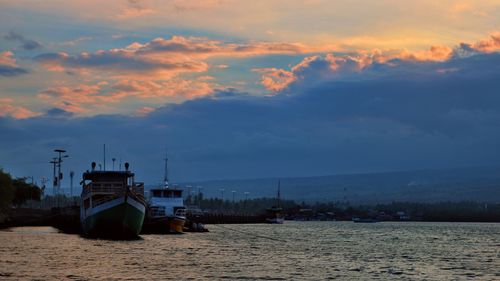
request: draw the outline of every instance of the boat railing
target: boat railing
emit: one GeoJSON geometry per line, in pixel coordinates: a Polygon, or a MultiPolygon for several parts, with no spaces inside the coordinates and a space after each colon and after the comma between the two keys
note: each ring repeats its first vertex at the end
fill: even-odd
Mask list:
{"type": "Polygon", "coordinates": [[[124,186],[122,182],[107,182],[105,183],[90,183],[84,186],[84,193],[93,192],[91,193],[100,194],[109,194],[122,193],[126,190],[124,190],[124,186]]]}
{"type": "Polygon", "coordinates": [[[144,194],[144,183],[140,182],[136,182],[131,186],[131,190],[136,193],[140,194],[144,194]]]}
{"type": "Polygon", "coordinates": [[[161,206],[153,206],[151,207],[150,208],[150,212],[151,216],[156,217],[162,217],[166,215],[165,207],[161,206]]]}
{"type": "Polygon", "coordinates": [[[180,208],[175,211],[175,216],[184,216],[185,218],[186,214],[186,209],[184,208],[180,208]]]}

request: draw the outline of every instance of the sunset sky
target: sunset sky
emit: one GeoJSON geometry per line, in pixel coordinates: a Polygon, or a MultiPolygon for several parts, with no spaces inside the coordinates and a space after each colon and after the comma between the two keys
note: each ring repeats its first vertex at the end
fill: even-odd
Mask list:
{"type": "Polygon", "coordinates": [[[167,148],[171,157],[172,175],[176,180],[315,175],[409,169],[442,168],[499,164],[500,118],[500,1],[407,1],[385,0],[322,1],[318,0],[286,1],[175,0],[153,1],[18,1],[0,0],[0,166],[18,176],[50,177],[52,150],[60,147],[68,149],[67,168],[80,173],[93,161],[99,161],[103,142],[109,146],[110,157],[127,159],[141,179],[152,183],[162,178],[162,156],[167,148]]]}

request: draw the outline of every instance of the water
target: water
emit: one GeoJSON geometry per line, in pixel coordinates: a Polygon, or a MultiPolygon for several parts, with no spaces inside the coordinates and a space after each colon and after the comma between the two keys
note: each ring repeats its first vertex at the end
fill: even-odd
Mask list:
{"type": "Polygon", "coordinates": [[[23,227],[0,232],[0,280],[30,279],[35,280],[59,279],[76,280],[112,279],[129,280],[245,279],[284,280],[317,280],[321,279],[390,280],[500,280],[500,224],[452,223],[395,223],[357,224],[350,222],[285,222],[285,225],[209,225],[210,233],[189,233],[182,235],[143,235],[141,240],[125,241],[90,240],[74,235],[63,234],[50,227],[23,227]]]}

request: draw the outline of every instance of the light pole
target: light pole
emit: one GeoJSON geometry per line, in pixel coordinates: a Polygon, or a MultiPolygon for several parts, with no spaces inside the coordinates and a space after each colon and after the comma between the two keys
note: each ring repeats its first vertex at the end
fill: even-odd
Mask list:
{"type": "Polygon", "coordinates": [[[201,186],[197,186],[198,192],[198,208],[201,209],[201,190],[204,188],[201,186]]]}
{"type": "Polygon", "coordinates": [[[246,211],[247,203],[249,192],[244,192],[245,198],[244,205],[244,209],[246,213],[246,211]]]}
{"type": "MultiPolygon", "coordinates": [[[[63,175],[61,172],[61,168],[63,160],[63,158],[66,158],[70,156],[62,154],[66,152],[66,150],[60,149],[55,149],[54,152],[58,153],[57,162],[58,173],[57,176],[57,194],[61,193],[60,192],[61,186],[61,181],[63,177],[63,175]]],[[[58,204],[59,200],[57,200],[57,205],[60,205],[58,204]]]]}
{"type": "Polygon", "coordinates": [[[186,187],[188,192],[187,191],[188,198],[187,196],[188,202],[188,204],[191,204],[191,187],[192,187],[191,185],[187,185],[186,187]]]}
{"type": "Polygon", "coordinates": [[[56,177],[56,170],[57,158],[52,158],[53,160],[48,163],[54,164],[53,165],[53,176],[52,180],[53,188],[53,196],[57,195],[56,194],[56,186],[58,181],[56,177]]]}
{"type": "Polygon", "coordinates": [[[70,197],[73,197],[73,185],[74,171],[70,171],[70,197]]]}
{"type": "Polygon", "coordinates": [[[222,191],[221,192],[221,199],[223,203],[224,201],[224,193],[225,189],[223,188],[222,188],[218,190],[222,191]]]}
{"type": "Polygon", "coordinates": [[[112,158],[112,169],[114,172],[115,168],[115,164],[116,158],[112,158]]]}

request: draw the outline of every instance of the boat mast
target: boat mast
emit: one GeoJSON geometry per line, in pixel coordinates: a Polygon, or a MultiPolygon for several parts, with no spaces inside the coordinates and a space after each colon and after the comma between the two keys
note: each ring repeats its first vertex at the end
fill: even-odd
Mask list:
{"type": "Polygon", "coordinates": [[[168,158],[167,153],[166,151],[165,158],[165,162],[164,179],[164,188],[168,188],[168,158]]]}
{"type": "Polygon", "coordinates": [[[278,207],[282,207],[280,205],[280,178],[278,181],[278,185],[277,200],[278,202],[277,203],[278,207]]]}

